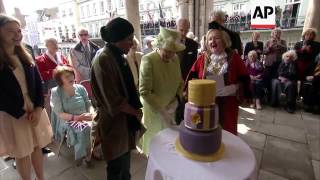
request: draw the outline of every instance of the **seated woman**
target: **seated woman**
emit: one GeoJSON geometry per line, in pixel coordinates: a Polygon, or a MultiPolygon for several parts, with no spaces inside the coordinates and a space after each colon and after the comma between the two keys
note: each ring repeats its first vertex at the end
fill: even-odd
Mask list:
{"type": "Polygon", "coordinates": [[[304,109],[309,112],[311,112],[320,113],[320,52],[316,58],[316,61],[310,65],[307,69],[305,74],[306,78],[302,83],[302,93],[304,105],[304,109]]]}
{"type": "Polygon", "coordinates": [[[286,95],[287,100],[286,111],[290,113],[294,113],[295,109],[297,92],[297,76],[295,60],[297,59],[297,56],[294,50],[290,50],[283,54],[282,58],[283,62],[279,65],[277,78],[273,79],[272,82],[272,95],[271,100],[272,106],[278,106],[279,102],[279,98],[282,93],[285,93],[286,95]]]}
{"type": "Polygon", "coordinates": [[[250,76],[252,86],[253,96],[253,102],[250,107],[252,108],[256,108],[255,107],[259,110],[261,110],[262,109],[261,104],[261,99],[263,98],[264,92],[263,93],[264,89],[262,78],[263,71],[263,67],[262,63],[258,60],[258,55],[256,51],[253,50],[248,53],[248,60],[246,63],[247,68],[250,76]]]}
{"type": "Polygon", "coordinates": [[[233,50],[230,49],[231,45],[230,37],[228,35],[225,31],[218,29],[210,29],[206,35],[206,42],[207,50],[198,57],[191,70],[187,79],[189,80],[194,79],[211,79],[211,77],[216,77],[220,79],[221,87],[217,84],[216,102],[219,108],[219,116],[220,122],[223,128],[224,129],[236,135],[237,135],[237,123],[239,107],[239,99],[244,97],[249,98],[251,97],[250,82],[250,78],[244,63],[240,57],[240,55],[233,50]]]}
{"type": "Polygon", "coordinates": [[[93,113],[90,113],[91,105],[86,91],[84,87],[78,84],[75,84],[75,73],[72,67],[64,66],[58,66],[54,73],[54,77],[59,86],[52,89],[51,93],[50,104],[52,108],[51,119],[55,137],[56,139],[61,140],[60,138],[64,138],[65,132],[67,133],[67,138],[68,144],[74,146],[75,154],[75,158],[77,162],[77,165],[81,165],[83,158],[86,164],[90,162],[91,146],[90,140],[91,126],[91,121],[93,117],[93,113]]]}

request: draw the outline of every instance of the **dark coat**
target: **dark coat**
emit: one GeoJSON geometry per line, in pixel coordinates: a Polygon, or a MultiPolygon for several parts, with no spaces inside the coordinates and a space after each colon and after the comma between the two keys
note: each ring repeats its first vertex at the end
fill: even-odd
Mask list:
{"type": "MultiPolygon", "coordinates": [[[[5,65],[0,71],[0,111],[4,111],[14,117],[18,119],[25,114],[25,110],[23,109],[24,101],[21,88],[11,68],[5,65]]],[[[44,100],[42,88],[42,82],[39,71],[35,65],[29,65],[23,62],[22,63],[24,69],[27,85],[28,90],[30,98],[33,103],[35,108],[38,107],[44,107],[44,100]]]]}
{"type": "Polygon", "coordinates": [[[260,55],[262,54],[263,50],[263,42],[259,41],[257,42],[257,46],[255,47],[252,41],[247,43],[246,43],[244,51],[244,55],[245,59],[247,59],[248,53],[253,50],[255,50],[256,51],[258,55],[258,59],[260,59],[260,55]]]}
{"type": "Polygon", "coordinates": [[[314,62],[316,57],[320,50],[320,43],[319,43],[315,41],[300,41],[295,44],[294,48],[296,52],[298,57],[297,62],[297,68],[299,79],[300,80],[305,80],[305,75],[304,77],[305,72],[310,65],[314,62]],[[305,45],[310,45],[310,51],[307,50],[302,48],[305,45]]]}
{"type": "MultiPolygon", "coordinates": [[[[124,70],[119,66],[118,57],[107,45],[95,58],[93,61],[91,76],[91,83],[92,89],[96,102],[97,115],[94,120],[92,129],[94,135],[98,130],[101,137],[103,154],[105,159],[109,161],[117,158],[128,152],[136,147],[136,143],[137,137],[141,137],[145,130],[141,123],[135,118],[121,111],[121,105],[124,103],[128,103],[134,107],[139,105],[139,101],[136,106],[130,102],[132,98],[129,93],[135,93],[133,92],[127,92],[128,84],[125,84],[126,80],[123,74],[124,70]]],[[[134,83],[132,79],[131,86],[135,89],[134,83]]]]}
{"type": "Polygon", "coordinates": [[[297,79],[297,72],[296,63],[294,62],[284,63],[286,62],[281,62],[280,66],[279,64],[278,73],[278,77],[280,76],[288,79],[292,81],[296,81],[297,79]]]}
{"type": "Polygon", "coordinates": [[[198,49],[198,43],[193,40],[189,38],[186,38],[185,44],[186,48],[181,52],[178,53],[179,58],[180,60],[180,64],[182,76],[183,80],[185,81],[188,75],[188,74],[192,67],[194,63],[197,59],[198,49]]]}

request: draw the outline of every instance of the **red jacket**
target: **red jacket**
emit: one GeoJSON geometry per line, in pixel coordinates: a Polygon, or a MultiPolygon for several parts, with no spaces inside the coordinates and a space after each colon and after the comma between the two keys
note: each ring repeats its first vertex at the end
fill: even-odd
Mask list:
{"type": "MultiPolygon", "coordinates": [[[[229,61],[227,76],[225,79],[225,85],[235,84],[239,83],[243,83],[245,92],[244,96],[247,98],[250,98],[251,94],[250,81],[250,77],[247,69],[244,63],[239,54],[233,51],[228,53],[228,59],[229,57],[228,63],[229,61]]],[[[204,73],[205,69],[204,69],[206,58],[206,53],[201,53],[203,54],[199,55],[197,60],[194,64],[189,73],[187,80],[196,79],[204,79],[204,73]]],[[[187,86],[187,82],[186,80],[186,84],[187,86]]]]}
{"type": "Polygon", "coordinates": [[[43,81],[47,81],[53,79],[53,70],[59,65],[67,65],[69,64],[67,59],[62,55],[61,54],[60,61],[58,62],[56,62],[53,60],[45,53],[40,56],[36,57],[36,63],[38,67],[40,73],[43,81]]]}

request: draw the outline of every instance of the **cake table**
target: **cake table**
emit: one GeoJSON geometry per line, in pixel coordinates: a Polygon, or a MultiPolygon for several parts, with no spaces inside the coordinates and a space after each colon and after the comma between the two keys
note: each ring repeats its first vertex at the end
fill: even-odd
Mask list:
{"type": "Polygon", "coordinates": [[[238,137],[226,131],[223,131],[222,136],[222,141],[225,147],[225,151],[220,160],[208,163],[190,160],[177,153],[174,145],[179,134],[178,127],[174,127],[172,128],[168,128],[162,131],[155,136],[150,143],[150,151],[147,168],[145,180],[257,180],[257,175],[256,160],[253,152],[247,144],[238,137]]]}

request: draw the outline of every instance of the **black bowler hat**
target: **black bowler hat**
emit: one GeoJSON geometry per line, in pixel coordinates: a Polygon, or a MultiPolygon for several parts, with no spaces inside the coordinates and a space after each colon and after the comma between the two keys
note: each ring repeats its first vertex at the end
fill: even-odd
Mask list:
{"type": "Polygon", "coordinates": [[[117,42],[124,39],[130,35],[133,34],[134,30],[134,29],[131,23],[125,19],[118,17],[119,18],[112,19],[107,25],[103,26],[100,28],[101,38],[108,43],[117,42]]]}

